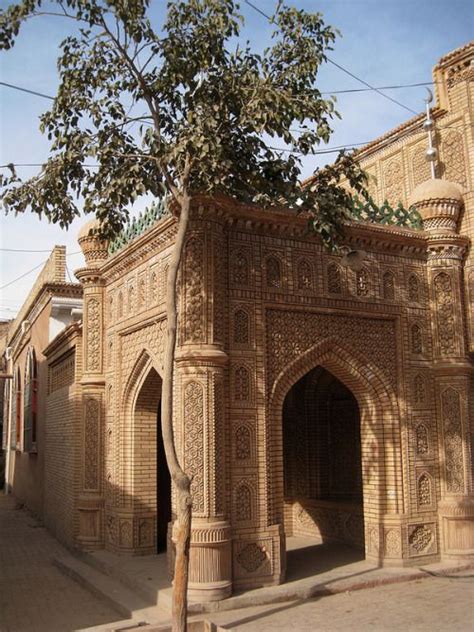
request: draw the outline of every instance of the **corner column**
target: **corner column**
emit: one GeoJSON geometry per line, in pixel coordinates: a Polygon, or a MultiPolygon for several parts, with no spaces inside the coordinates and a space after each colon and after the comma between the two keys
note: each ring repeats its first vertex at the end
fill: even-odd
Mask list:
{"type": "Polygon", "coordinates": [[[228,357],[224,350],[226,335],[225,302],[227,267],[226,255],[227,249],[223,223],[219,219],[214,208],[193,208],[183,260],[181,278],[181,303],[176,362],[175,429],[183,469],[192,478],[191,491],[193,499],[191,533],[189,583],[188,594],[191,601],[216,601],[228,597],[232,591],[231,550],[231,529],[228,517],[226,493],[226,414],[227,369],[228,357]]]}
{"type": "Polygon", "coordinates": [[[83,285],[83,369],[81,382],[82,392],[81,400],[82,420],[80,429],[78,462],[80,468],[79,489],[77,499],[77,508],[79,515],[79,529],[77,540],[82,549],[90,549],[103,548],[103,499],[102,444],[104,409],[105,378],[104,371],[104,282],[101,275],[100,266],[107,257],[107,242],[101,241],[94,232],[98,228],[95,222],[91,222],[82,229],[78,240],[86,260],[86,267],[76,271],[75,275],[83,285]]]}

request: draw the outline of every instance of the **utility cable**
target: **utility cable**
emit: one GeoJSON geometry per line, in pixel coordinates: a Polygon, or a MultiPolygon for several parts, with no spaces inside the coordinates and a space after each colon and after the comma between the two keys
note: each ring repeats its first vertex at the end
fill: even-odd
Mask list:
{"type": "Polygon", "coordinates": [[[37,96],[51,100],[54,100],[54,97],[25,88],[12,84],[1,81],[0,80],[0,85],[24,92],[37,96]]]}
{"type": "MultiPolygon", "coordinates": [[[[326,56],[327,61],[332,64],[336,67],[367,87],[367,88],[376,92],[385,98],[398,105],[408,111],[416,115],[419,113],[415,111],[399,101],[382,92],[377,88],[373,86],[353,73],[331,59],[326,56]]],[[[244,0],[245,3],[267,19],[270,23],[273,21],[271,17],[253,4],[253,3],[248,0],[244,0]]]]}
{"type": "MultiPolygon", "coordinates": [[[[45,264],[48,260],[44,260],[39,264],[35,266],[23,274],[2,286],[1,285],[0,290],[2,290],[6,288],[20,280],[31,273],[45,264]]],[[[80,254],[80,250],[76,252],[67,254],[66,256],[72,256],[78,254],[80,254]]]]}

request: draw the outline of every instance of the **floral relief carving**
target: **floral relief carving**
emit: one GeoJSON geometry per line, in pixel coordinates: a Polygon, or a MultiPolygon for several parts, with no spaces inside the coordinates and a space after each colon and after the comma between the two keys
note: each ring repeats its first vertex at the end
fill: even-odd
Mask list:
{"type": "Polygon", "coordinates": [[[154,303],[155,305],[158,301],[158,276],[156,272],[157,271],[153,271],[151,275],[150,284],[150,292],[153,305],[154,303]]]}
{"type": "Polygon", "coordinates": [[[418,479],[417,488],[417,493],[418,505],[421,507],[432,506],[432,496],[431,481],[430,476],[426,473],[422,473],[418,479]]]}
{"type": "Polygon", "coordinates": [[[385,552],[388,557],[397,557],[401,555],[401,540],[400,531],[393,529],[389,529],[385,534],[385,552]]]}
{"type": "Polygon", "coordinates": [[[100,331],[101,327],[100,318],[101,318],[99,301],[94,298],[90,298],[87,304],[87,369],[90,371],[96,371],[100,370],[100,331]]]}
{"type": "Polygon", "coordinates": [[[99,413],[100,409],[98,400],[94,398],[88,397],[85,404],[84,421],[84,485],[85,489],[98,489],[98,476],[99,432],[99,413]]]}
{"type": "Polygon", "coordinates": [[[424,424],[418,424],[415,431],[416,449],[416,454],[423,456],[427,455],[429,451],[429,447],[428,430],[424,424]]]}
{"type": "Polygon", "coordinates": [[[239,344],[249,344],[250,340],[250,321],[248,313],[242,309],[237,309],[234,314],[234,343],[239,344]]]}
{"type": "Polygon", "coordinates": [[[328,289],[329,293],[334,294],[342,294],[342,285],[341,274],[339,266],[336,263],[332,262],[327,265],[327,281],[328,289]]]}
{"type": "Polygon", "coordinates": [[[414,324],[411,328],[411,350],[413,354],[419,354],[423,353],[423,345],[422,332],[421,328],[418,324],[414,324]]]}
{"type": "Polygon", "coordinates": [[[225,486],[225,443],[224,420],[224,390],[222,380],[217,377],[214,388],[215,410],[215,508],[216,514],[222,513],[224,510],[225,486]]]}
{"type": "Polygon", "coordinates": [[[414,187],[431,178],[430,167],[429,163],[426,159],[426,147],[424,143],[415,149],[413,153],[412,162],[413,183],[414,187]]]}
{"type": "Polygon", "coordinates": [[[279,259],[273,256],[269,256],[266,260],[266,284],[268,288],[281,288],[282,286],[281,264],[279,259]]]}
{"type": "Polygon", "coordinates": [[[213,336],[215,341],[223,342],[225,334],[224,325],[226,316],[225,311],[226,307],[225,302],[225,294],[226,262],[222,261],[226,249],[221,239],[215,238],[214,243],[215,262],[214,269],[214,284],[213,307],[213,336]]]}
{"type": "Polygon", "coordinates": [[[386,198],[392,206],[396,206],[404,197],[404,193],[403,186],[404,178],[402,164],[399,160],[395,159],[389,162],[384,169],[385,191],[385,196],[386,198]]]}
{"type": "Polygon", "coordinates": [[[437,310],[438,333],[441,355],[448,355],[455,352],[455,322],[454,305],[451,276],[441,271],[434,279],[433,285],[435,293],[437,310]]]}
{"type": "Polygon", "coordinates": [[[231,267],[232,273],[232,279],[233,283],[244,286],[248,286],[250,280],[249,267],[249,263],[247,255],[242,250],[238,250],[233,254],[231,267]]]}
{"type": "Polygon", "coordinates": [[[256,543],[249,543],[241,549],[237,555],[237,560],[242,567],[248,572],[255,572],[267,561],[268,555],[264,546],[257,545],[256,543]]]}
{"type": "Polygon", "coordinates": [[[390,271],[386,271],[383,276],[383,297],[388,300],[393,300],[395,297],[395,288],[394,275],[390,271]]]}
{"type": "Polygon", "coordinates": [[[108,313],[110,323],[113,323],[114,317],[114,300],[113,296],[110,296],[109,299],[109,315],[108,313]]]}
{"type": "Polygon", "coordinates": [[[123,317],[124,313],[124,306],[123,295],[121,291],[119,291],[118,296],[118,317],[121,318],[123,317]]]}
{"type": "Polygon", "coordinates": [[[444,435],[445,460],[446,478],[446,489],[448,493],[464,493],[463,445],[460,395],[454,388],[448,388],[441,394],[444,435]]]}
{"type": "Polygon", "coordinates": [[[203,241],[195,237],[189,239],[186,246],[185,261],[185,282],[184,286],[185,304],[185,342],[198,342],[203,340],[204,336],[204,281],[203,277],[204,269],[203,241]]]}
{"type": "Polygon", "coordinates": [[[313,284],[313,278],[312,265],[305,259],[303,259],[298,262],[297,269],[297,286],[298,290],[308,290],[312,288],[313,284]]]}
{"type": "Polygon", "coordinates": [[[428,526],[424,525],[417,525],[413,530],[409,536],[409,544],[413,554],[420,554],[428,552],[434,542],[434,535],[432,531],[428,526]]]}
{"type": "Polygon", "coordinates": [[[193,511],[196,513],[204,513],[204,488],[203,484],[204,460],[204,447],[203,442],[204,422],[203,418],[204,412],[204,397],[203,388],[200,383],[192,381],[187,384],[184,390],[184,444],[186,471],[188,475],[192,478],[191,489],[193,501],[193,511]]]}

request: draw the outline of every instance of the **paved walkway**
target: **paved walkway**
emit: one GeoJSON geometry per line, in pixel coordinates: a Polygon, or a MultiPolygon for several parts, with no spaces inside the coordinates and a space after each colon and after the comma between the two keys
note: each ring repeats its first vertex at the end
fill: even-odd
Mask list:
{"type": "Polygon", "coordinates": [[[452,577],[431,577],[424,579],[324,597],[317,599],[244,609],[229,612],[215,613],[207,616],[218,626],[219,632],[229,631],[244,632],[363,632],[469,632],[474,630],[474,576],[471,571],[452,577]]]}
{"type": "Polygon", "coordinates": [[[109,606],[60,572],[52,563],[52,559],[66,554],[64,548],[32,517],[24,510],[15,508],[15,499],[5,496],[0,491],[0,632],[66,632],[119,620],[124,618],[109,606]]]}

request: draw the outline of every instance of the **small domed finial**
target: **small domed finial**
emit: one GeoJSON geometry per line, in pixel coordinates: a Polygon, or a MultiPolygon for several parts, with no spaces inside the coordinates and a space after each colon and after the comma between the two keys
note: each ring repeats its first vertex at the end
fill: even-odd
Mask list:
{"type": "Polygon", "coordinates": [[[415,206],[422,218],[424,231],[432,232],[453,233],[457,232],[457,225],[463,201],[462,195],[458,185],[448,181],[434,178],[426,181],[416,187],[411,194],[409,200],[409,206],[415,206]]]}
{"type": "Polygon", "coordinates": [[[92,219],[85,224],[80,230],[78,234],[78,241],[88,266],[98,266],[108,257],[108,240],[103,239],[100,235],[100,222],[96,219],[92,219]]]}

